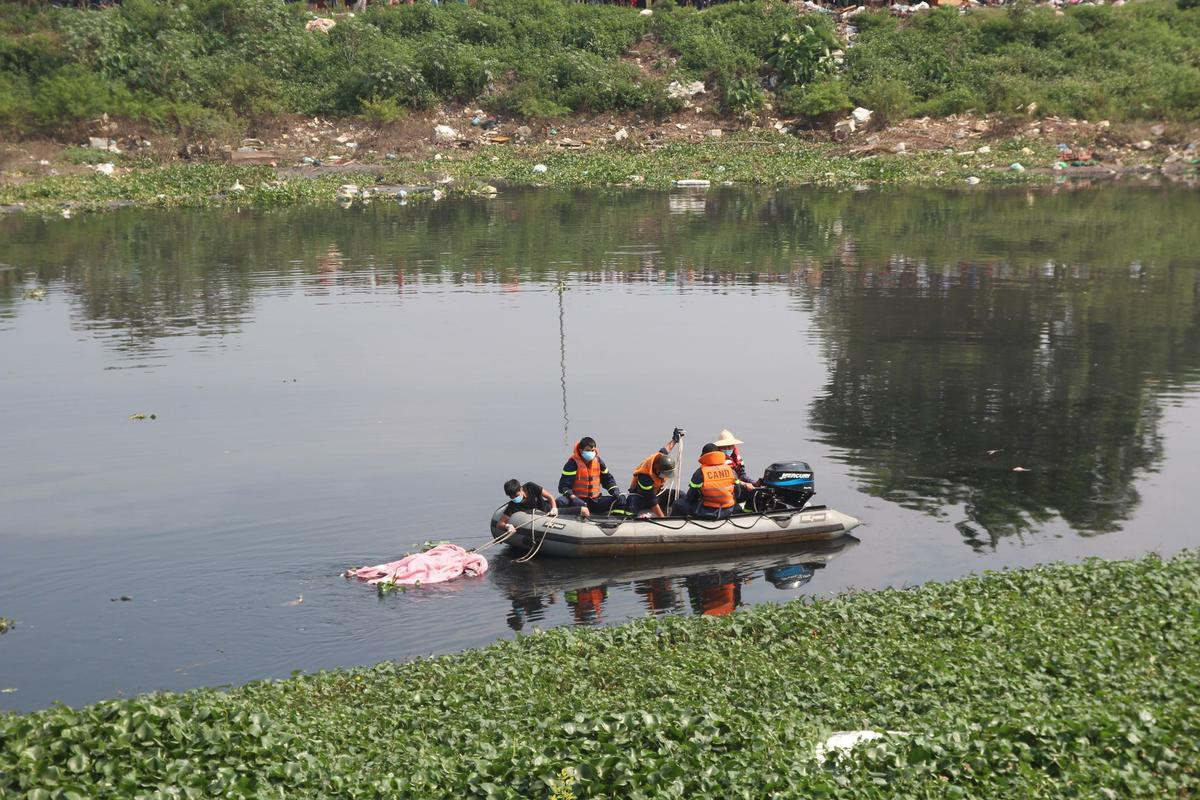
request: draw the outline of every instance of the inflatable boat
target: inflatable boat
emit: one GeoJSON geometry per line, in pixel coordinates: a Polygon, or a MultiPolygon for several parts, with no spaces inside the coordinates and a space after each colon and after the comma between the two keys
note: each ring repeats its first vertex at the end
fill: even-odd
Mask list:
{"type": "MultiPolygon", "coordinates": [[[[755,509],[719,520],[696,517],[631,518],[622,516],[550,516],[537,512],[517,512],[508,520],[517,530],[504,540],[514,548],[539,555],[574,558],[627,556],[769,547],[830,540],[842,536],[860,524],[859,519],[823,506],[807,505],[814,492],[812,471],[805,462],[789,461],[772,464],[762,478],[763,491],[756,495],[755,509]]],[[[503,513],[503,506],[492,515],[491,530],[494,539],[506,536],[498,521],[503,513]]]]}

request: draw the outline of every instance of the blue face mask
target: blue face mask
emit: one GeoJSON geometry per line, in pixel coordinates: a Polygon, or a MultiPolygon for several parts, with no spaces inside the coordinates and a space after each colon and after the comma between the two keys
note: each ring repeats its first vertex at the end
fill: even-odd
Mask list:
{"type": "Polygon", "coordinates": [[[581,455],[585,461],[590,462],[594,459],[596,454],[595,451],[581,451],[581,455]]]}
{"type": "Polygon", "coordinates": [[[732,456],[733,452],[734,451],[730,448],[731,449],[723,449],[722,452],[727,456],[732,456]]]}
{"type": "Polygon", "coordinates": [[[524,495],[519,494],[509,499],[516,504],[520,504],[524,502],[524,495]]]}

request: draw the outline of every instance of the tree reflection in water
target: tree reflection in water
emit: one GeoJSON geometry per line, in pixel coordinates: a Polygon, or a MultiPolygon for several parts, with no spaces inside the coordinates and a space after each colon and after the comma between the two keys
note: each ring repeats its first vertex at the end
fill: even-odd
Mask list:
{"type": "Polygon", "coordinates": [[[816,313],[826,334],[830,376],[825,392],[812,405],[812,421],[823,442],[841,448],[867,492],[905,506],[943,515],[947,506],[959,506],[965,518],[956,525],[971,547],[994,547],[999,537],[1022,534],[1057,514],[1079,532],[1093,535],[1117,529],[1139,499],[1133,483],[1139,473],[1152,468],[1163,456],[1158,386],[1183,379],[1200,366],[1197,342],[1197,270],[1165,268],[1151,273],[1142,268],[984,262],[964,262],[938,268],[914,259],[895,257],[883,264],[835,263],[821,271],[816,313]]]}

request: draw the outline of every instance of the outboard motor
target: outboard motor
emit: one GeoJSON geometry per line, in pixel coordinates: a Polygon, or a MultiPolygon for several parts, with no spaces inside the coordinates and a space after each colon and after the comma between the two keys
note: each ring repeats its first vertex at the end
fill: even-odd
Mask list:
{"type": "Polygon", "coordinates": [[[808,463],[800,461],[773,462],[765,471],[763,478],[763,486],[769,488],[777,502],[792,508],[802,508],[815,493],[814,476],[808,463]]]}

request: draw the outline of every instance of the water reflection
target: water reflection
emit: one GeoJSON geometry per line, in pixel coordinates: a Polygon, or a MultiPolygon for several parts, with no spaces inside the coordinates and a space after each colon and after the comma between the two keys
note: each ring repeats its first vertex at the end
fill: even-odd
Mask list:
{"type": "Polygon", "coordinates": [[[511,602],[506,621],[510,628],[519,632],[534,624],[551,625],[567,622],[577,625],[594,625],[612,621],[605,618],[605,606],[612,592],[631,590],[641,601],[647,615],[686,614],[719,616],[728,614],[742,605],[742,586],[760,580],[785,593],[800,589],[836,558],[859,544],[859,539],[848,534],[833,541],[739,553],[697,553],[655,557],[596,559],[544,559],[520,564],[508,553],[494,558],[489,578],[511,602]]]}
{"type": "Polygon", "coordinates": [[[1117,531],[1139,501],[1134,478],[1163,459],[1159,388],[1193,378],[1200,363],[1197,320],[1200,272],[1167,265],[1148,276],[1142,266],[1106,269],[1093,265],[963,262],[934,269],[922,259],[897,256],[880,265],[834,262],[821,270],[815,308],[827,337],[830,376],[826,391],[812,403],[813,426],[823,442],[840,448],[867,492],[905,506],[954,517],[965,542],[973,548],[993,548],[1000,537],[1023,535],[1058,515],[1083,534],[1117,531]]]}

